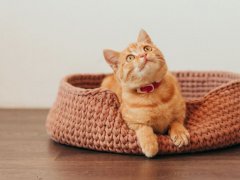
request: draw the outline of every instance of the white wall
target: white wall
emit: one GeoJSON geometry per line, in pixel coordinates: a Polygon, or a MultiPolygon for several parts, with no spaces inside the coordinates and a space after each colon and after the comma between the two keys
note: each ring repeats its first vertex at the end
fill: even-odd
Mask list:
{"type": "Polygon", "coordinates": [[[59,80],[65,75],[71,73],[91,73],[110,72],[110,69],[105,62],[102,55],[102,48],[112,48],[118,50],[125,48],[128,43],[134,41],[140,28],[144,28],[164,53],[168,62],[170,69],[175,70],[224,70],[240,72],[240,0],[234,0],[161,0],[121,0],[117,1],[109,0],[24,0],[0,0],[0,107],[50,107],[56,96],[59,80]]]}

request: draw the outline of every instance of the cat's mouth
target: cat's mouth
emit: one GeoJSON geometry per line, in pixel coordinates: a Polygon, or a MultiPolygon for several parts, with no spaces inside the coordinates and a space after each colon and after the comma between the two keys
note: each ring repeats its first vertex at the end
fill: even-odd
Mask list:
{"type": "Polygon", "coordinates": [[[144,62],[140,64],[139,69],[139,71],[141,71],[146,67],[147,63],[151,62],[155,62],[149,59],[144,59],[144,62]]]}

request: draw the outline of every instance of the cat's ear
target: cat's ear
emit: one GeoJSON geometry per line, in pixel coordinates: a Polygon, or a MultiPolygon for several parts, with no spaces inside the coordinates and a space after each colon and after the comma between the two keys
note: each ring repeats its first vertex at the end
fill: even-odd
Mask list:
{"type": "Polygon", "coordinates": [[[116,71],[118,67],[119,62],[119,58],[120,54],[119,52],[108,49],[104,49],[106,50],[103,50],[103,52],[105,59],[110,66],[111,66],[114,71],[116,71]]]}
{"type": "Polygon", "coordinates": [[[138,36],[137,42],[144,42],[152,44],[152,41],[150,37],[145,30],[141,29],[138,36]]]}

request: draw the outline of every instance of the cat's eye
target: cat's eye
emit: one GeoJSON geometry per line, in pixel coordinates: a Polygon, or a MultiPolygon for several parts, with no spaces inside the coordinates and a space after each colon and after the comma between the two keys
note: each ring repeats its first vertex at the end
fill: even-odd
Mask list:
{"type": "Polygon", "coordinates": [[[135,56],[133,55],[128,55],[126,58],[127,62],[130,62],[135,59],[135,56]]]}
{"type": "Polygon", "coordinates": [[[153,49],[149,46],[144,46],[144,48],[143,48],[145,52],[153,51],[151,50],[153,49]]]}

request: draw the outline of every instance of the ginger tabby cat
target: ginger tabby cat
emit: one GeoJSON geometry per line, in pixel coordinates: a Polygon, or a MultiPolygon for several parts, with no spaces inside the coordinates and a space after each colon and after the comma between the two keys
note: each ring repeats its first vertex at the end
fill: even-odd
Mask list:
{"type": "Polygon", "coordinates": [[[121,103],[121,111],[123,119],[127,122],[128,127],[136,131],[138,142],[144,154],[148,157],[154,157],[158,152],[158,144],[156,132],[162,134],[168,130],[168,133],[172,141],[176,146],[180,147],[184,145],[188,145],[190,136],[184,125],[184,123],[186,108],[185,102],[180,92],[179,86],[174,76],[169,72],[163,55],[159,49],[155,46],[147,33],[143,30],[141,30],[136,43],[132,43],[126,49],[121,52],[117,52],[112,50],[104,50],[104,56],[107,62],[112,68],[114,72],[114,75],[107,76],[102,83],[102,87],[109,89],[116,93],[121,103]]]}

